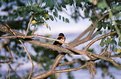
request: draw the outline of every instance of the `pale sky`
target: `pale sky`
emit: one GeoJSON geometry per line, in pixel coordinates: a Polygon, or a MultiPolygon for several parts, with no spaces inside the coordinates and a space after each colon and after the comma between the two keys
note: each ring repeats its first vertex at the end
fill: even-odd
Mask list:
{"type": "MultiPolygon", "coordinates": [[[[57,19],[57,21],[47,21],[48,24],[51,28],[51,30],[50,30],[45,27],[41,27],[39,31],[39,33],[44,34],[53,34],[51,35],[56,34],[62,33],[61,32],[66,34],[71,33],[71,34],[76,33],[80,33],[90,25],[92,23],[88,20],[90,19],[84,19],[80,18],[80,19],[77,23],[73,20],[72,19],[71,17],[70,19],[70,15],[72,11],[73,13],[73,8],[71,6],[67,6],[67,8],[62,10],[65,12],[59,12],[59,16],[60,15],[69,19],[70,22],[68,23],[66,23],[61,20],[57,19]]],[[[81,9],[80,12],[83,17],[84,15],[84,13],[81,9]]]]}
{"type": "Polygon", "coordinates": [[[72,20],[70,20],[70,23],[66,23],[61,21],[57,21],[56,23],[56,21],[52,22],[53,21],[48,21],[48,23],[51,28],[51,30],[43,28],[41,28],[41,32],[45,34],[47,33],[52,34],[57,34],[61,32],[66,33],[77,33],[81,32],[89,26],[91,22],[90,23],[88,19],[84,19],[86,20],[80,20],[80,22],[76,23],[72,20]]]}

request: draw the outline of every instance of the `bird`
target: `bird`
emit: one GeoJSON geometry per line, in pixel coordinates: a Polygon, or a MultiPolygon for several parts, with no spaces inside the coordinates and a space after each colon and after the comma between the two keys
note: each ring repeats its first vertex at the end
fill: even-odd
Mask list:
{"type": "Polygon", "coordinates": [[[64,34],[63,33],[59,33],[59,36],[58,34],[57,40],[60,40],[60,42],[58,41],[54,41],[53,45],[62,46],[62,45],[65,41],[66,39],[64,34]]]}

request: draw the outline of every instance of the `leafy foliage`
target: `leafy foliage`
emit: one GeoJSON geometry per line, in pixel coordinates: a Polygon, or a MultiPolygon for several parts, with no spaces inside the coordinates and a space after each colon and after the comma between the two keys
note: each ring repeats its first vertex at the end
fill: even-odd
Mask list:
{"type": "MultiPolygon", "coordinates": [[[[73,11],[72,12],[70,16],[70,17],[76,21],[79,21],[80,17],[83,19],[87,19],[88,17],[90,20],[90,21],[94,22],[98,21],[99,18],[106,14],[107,14],[105,18],[97,23],[97,32],[100,32],[96,35],[104,34],[110,31],[114,32],[115,30],[116,32],[116,34],[107,37],[102,39],[100,43],[100,46],[105,47],[109,45],[110,45],[111,49],[114,50],[121,46],[121,1],[119,0],[96,0],[94,1],[98,1],[95,3],[93,2],[94,0],[1,0],[0,3],[0,11],[5,13],[1,13],[0,16],[0,22],[3,23],[8,23],[8,25],[12,26],[10,27],[19,31],[25,31],[28,25],[30,19],[33,15],[33,19],[31,20],[35,20],[37,23],[34,25],[42,24],[46,23],[47,20],[49,20],[53,21],[58,19],[63,21],[69,23],[69,19],[61,15],[60,12],[63,12],[63,8],[67,10],[67,6],[71,6],[73,11]],[[84,15],[80,13],[80,10],[84,12],[84,15]]],[[[33,60],[37,63],[43,64],[42,65],[43,70],[48,70],[57,55],[58,54],[50,50],[45,49],[40,47],[32,46],[35,49],[33,49],[36,53],[36,55],[31,55],[33,60]]],[[[5,52],[9,52],[5,49],[6,45],[10,48],[13,53],[14,51],[15,58],[16,61],[23,58],[26,58],[27,56],[24,52],[19,42],[15,39],[10,39],[12,40],[7,40],[7,42],[5,43],[1,43],[2,47],[5,51],[5,52]]],[[[4,56],[0,56],[0,59],[6,60],[4,56]]],[[[104,67],[102,64],[101,66],[102,68],[105,73],[105,71],[104,67]]],[[[69,78],[73,78],[69,72],[69,78]]],[[[5,34],[0,32],[1,37],[3,35],[5,34]]],[[[15,79],[16,76],[12,76],[13,79],[15,79]]],[[[1,38],[0,41],[3,41],[1,38]]],[[[113,77],[112,74],[111,77],[113,77]]],[[[4,42],[6,41],[5,39],[4,42]]]]}

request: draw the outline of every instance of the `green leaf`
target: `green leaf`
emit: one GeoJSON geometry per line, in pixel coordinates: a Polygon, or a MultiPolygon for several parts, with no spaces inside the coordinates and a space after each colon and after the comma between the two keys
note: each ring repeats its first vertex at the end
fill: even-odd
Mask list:
{"type": "Polygon", "coordinates": [[[54,1],[52,0],[46,0],[46,6],[47,6],[52,10],[54,7],[54,1]]]}
{"type": "Polygon", "coordinates": [[[121,9],[121,5],[116,6],[118,5],[114,6],[113,5],[112,10],[113,12],[118,11],[120,11],[121,9]]]}
{"type": "Polygon", "coordinates": [[[91,10],[84,10],[85,17],[89,17],[89,13],[91,13],[89,11],[91,10]]]}
{"type": "Polygon", "coordinates": [[[49,14],[48,13],[44,14],[45,21],[46,20],[50,19],[49,18],[49,14]]]}
{"type": "Polygon", "coordinates": [[[61,20],[61,15],[59,15],[59,20],[61,20]]]}
{"type": "Polygon", "coordinates": [[[61,5],[63,6],[61,7],[66,8],[66,5],[64,4],[61,5]]]}
{"type": "Polygon", "coordinates": [[[53,12],[53,15],[56,17],[58,17],[58,13],[57,12],[53,12]]]}
{"type": "Polygon", "coordinates": [[[76,6],[81,7],[82,7],[81,0],[76,0],[76,6]]]}
{"type": "Polygon", "coordinates": [[[109,38],[108,39],[104,41],[104,44],[108,45],[111,41],[109,38]]]}
{"type": "Polygon", "coordinates": [[[120,19],[121,15],[121,13],[119,13],[114,16],[118,19],[120,19]]]}
{"type": "Polygon", "coordinates": [[[64,2],[62,3],[69,4],[70,2],[70,0],[64,0],[64,2]]]}
{"type": "Polygon", "coordinates": [[[54,21],[54,19],[52,15],[49,16],[52,21],[54,21]]]}
{"type": "Polygon", "coordinates": [[[101,0],[101,2],[99,2],[97,6],[98,6],[98,8],[104,9],[108,7],[106,1],[105,0],[101,0]]]}
{"type": "Polygon", "coordinates": [[[65,22],[69,23],[69,19],[67,18],[66,17],[65,22]]]}
{"type": "Polygon", "coordinates": [[[117,45],[116,39],[115,41],[114,38],[111,42],[111,44],[113,44],[117,45]]]}
{"type": "Polygon", "coordinates": [[[0,59],[5,60],[7,58],[4,56],[0,56],[0,59]]]}
{"type": "Polygon", "coordinates": [[[62,17],[62,20],[65,21],[65,19],[66,18],[62,17]]]}
{"type": "Polygon", "coordinates": [[[102,39],[100,43],[100,45],[102,48],[105,44],[104,43],[104,39],[102,39]]]}
{"type": "Polygon", "coordinates": [[[118,42],[118,45],[121,46],[121,42],[118,42]]]}
{"type": "Polygon", "coordinates": [[[59,11],[62,11],[62,9],[61,5],[58,5],[57,8],[59,11]]]}

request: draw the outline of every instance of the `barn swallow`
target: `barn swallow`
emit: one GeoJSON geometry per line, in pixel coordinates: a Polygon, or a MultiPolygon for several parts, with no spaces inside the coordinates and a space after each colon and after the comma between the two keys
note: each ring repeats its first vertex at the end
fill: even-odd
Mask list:
{"type": "Polygon", "coordinates": [[[59,33],[58,38],[57,36],[57,40],[60,40],[62,42],[56,41],[54,41],[53,45],[61,46],[64,41],[65,43],[65,39],[66,39],[64,34],[63,33],[59,33]]]}

